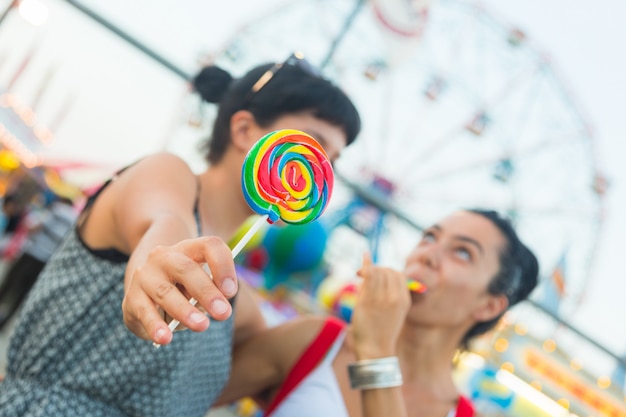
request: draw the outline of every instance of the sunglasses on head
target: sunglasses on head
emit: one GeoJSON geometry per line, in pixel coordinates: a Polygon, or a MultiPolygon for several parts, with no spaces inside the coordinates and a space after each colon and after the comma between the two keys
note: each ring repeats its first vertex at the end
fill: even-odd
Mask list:
{"type": "Polygon", "coordinates": [[[294,52],[283,62],[275,64],[265,72],[261,76],[252,86],[248,95],[248,100],[268,84],[270,80],[278,74],[283,67],[290,66],[295,67],[310,75],[317,77],[321,77],[319,70],[306,60],[301,52],[294,52]]]}

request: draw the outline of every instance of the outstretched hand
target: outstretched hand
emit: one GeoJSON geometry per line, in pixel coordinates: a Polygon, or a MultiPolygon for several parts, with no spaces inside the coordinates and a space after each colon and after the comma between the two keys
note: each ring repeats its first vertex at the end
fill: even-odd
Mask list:
{"type": "Polygon", "coordinates": [[[202,237],[185,240],[171,246],[159,246],[151,250],[145,262],[137,267],[127,284],[122,307],[125,325],[137,336],[161,344],[168,344],[172,339],[172,333],[165,320],[164,314],[181,322],[181,324],[194,331],[205,331],[211,322],[201,307],[214,319],[223,320],[230,318],[232,309],[227,299],[233,297],[237,291],[236,271],[230,248],[218,237],[202,237]],[[192,306],[188,300],[192,297],[198,301],[198,307],[192,306]],[[212,273],[212,278],[203,268],[205,262],[212,273]]]}
{"type": "Polygon", "coordinates": [[[374,265],[369,255],[365,255],[362,266],[357,274],[363,279],[357,301],[352,313],[351,324],[355,345],[356,352],[359,359],[370,359],[396,355],[396,344],[410,305],[410,296],[406,284],[406,278],[403,273],[389,268],[374,265]]]}

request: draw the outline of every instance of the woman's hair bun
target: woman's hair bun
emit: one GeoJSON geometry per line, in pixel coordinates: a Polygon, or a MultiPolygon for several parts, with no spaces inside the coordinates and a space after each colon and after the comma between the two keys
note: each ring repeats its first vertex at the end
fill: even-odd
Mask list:
{"type": "Polygon", "coordinates": [[[219,103],[224,94],[228,88],[233,79],[233,77],[226,71],[216,66],[211,65],[205,67],[193,78],[192,83],[194,90],[201,96],[204,101],[211,103],[219,103]]]}

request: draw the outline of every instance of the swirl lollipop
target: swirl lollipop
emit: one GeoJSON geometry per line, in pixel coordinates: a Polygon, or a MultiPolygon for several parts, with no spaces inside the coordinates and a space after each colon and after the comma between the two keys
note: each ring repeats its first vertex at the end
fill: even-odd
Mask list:
{"type": "MultiPolygon", "coordinates": [[[[334,176],[331,164],[321,145],[306,133],[296,130],[280,130],[265,135],[248,152],[242,168],[242,184],[244,196],[252,209],[261,215],[233,248],[232,255],[234,259],[265,222],[273,223],[279,219],[291,224],[303,224],[317,219],[325,210],[333,190],[334,176]]],[[[174,319],[168,324],[172,332],[181,323],[174,319]]],[[[197,305],[197,300],[193,297],[188,301],[193,305],[197,305]]],[[[204,263],[203,268],[210,275],[209,267],[204,263]]],[[[156,348],[160,345],[155,343],[156,348]]]]}
{"type": "Polygon", "coordinates": [[[334,176],[331,164],[321,145],[308,135],[298,130],[280,130],[268,134],[259,140],[250,150],[243,165],[242,184],[244,195],[249,205],[256,213],[266,216],[266,220],[271,223],[280,219],[291,224],[301,224],[310,222],[318,218],[325,210],[333,190],[334,176]]]}

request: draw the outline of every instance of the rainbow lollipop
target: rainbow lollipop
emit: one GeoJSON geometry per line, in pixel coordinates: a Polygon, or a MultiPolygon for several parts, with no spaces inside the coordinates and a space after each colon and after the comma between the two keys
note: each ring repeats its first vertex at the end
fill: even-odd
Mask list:
{"type": "Polygon", "coordinates": [[[310,136],[298,130],[280,130],[268,134],[262,138],[250,149],[242,168],[242,185],[245,197],[249,205],[256,213],[266,216],[266,220],[271,223],[280,219],[291,224],[301,224],[310,222],[318,218],[325,210],[333,190],[334,176],[331,164],[323,148],[310,136]]]}
{"type": "MultiPolygon", "coordinates": [[[[291,224],[303,224],[317,219],[325,209],[332,193],[334,181],[334,175],[331,164],[321,145],[306,133],[296,130],[280,130],[265,135],[248,152],[242,168],[242,185],[245,198],[253,210],[261,215],[233,248],[232,255],[234,259],[265,222],[273,223],[279,219],[291,224]]],[[[181,323],[174,319],[168,324],[172,332],[181,323]]],[[[197,300],[193,297],[188,301],[193,305],[197,305],[197,300]]],[[[209,267],[204,263],[203,268],[210,275],[209,267]]],[[[161,345],[155,343],[156,348],[161,345]]]]}

